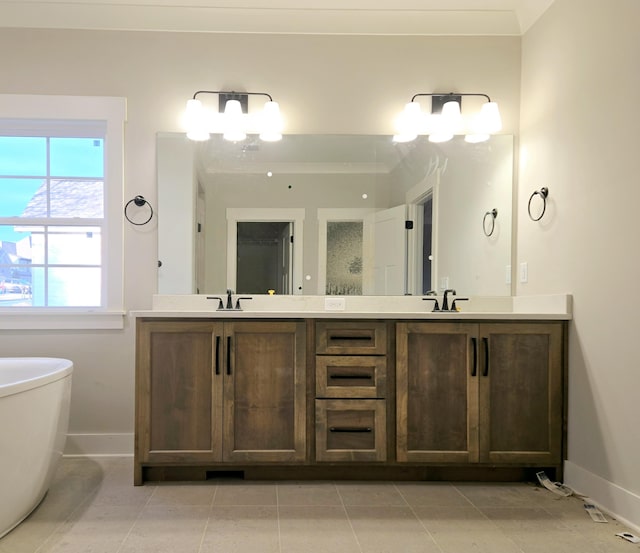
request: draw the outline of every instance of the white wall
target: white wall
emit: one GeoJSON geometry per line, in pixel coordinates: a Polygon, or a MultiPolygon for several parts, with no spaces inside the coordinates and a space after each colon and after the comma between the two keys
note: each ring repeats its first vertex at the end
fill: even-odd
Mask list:
{"type": "Polygon", "coordinates": [[[640,203],[638,136],[640,113],[638,108],[640,37],[636,26],[640,19],[640,3],[636,0],[558,0],[523,38],[521,144],[522,151],[518,206],[518,262],[528,262],[529,283],[518,285],[517,294],[568,293],[574,294],[574,315],[569,342],[569,414],[567,483],[640,527],[640,401],[640,352],[637,333],[640,273],[638,210],[640,203]],[[530,194],[544,185],[550,189],[548,212],[538,224],[528,219],[526,208],[530,194]]]}
{"type": "MultiPolygon", "coordinates": [[[[512,36],[495,38],[233,35],[191,33],[116,32],[2,29],[0,36],[0,57],[0,93],[14,93],[118,96],[127,97],[128,117],[125,140],[125,202],[140,193],[157,208],[155,135],[159,131],[178,131],[186,100],[199,89],[268,91],[280,103],[290,133],[389,134],[393,118],[414,93],[438,91],[485,92],[500,103],[507,134],[516,134],[520,99],[520,39],[512,36]]],[[[46,332],[3,331],[0,335],[0,355],[57,355],[71,358],[76,363],[69,432],[84,435],[75,437],[76,447],[92,453],[99,450],[98,443],[107,443],[111,451],[131,450],[134,407],[134,331],[128,319],[124,331],[46,332]],[[113,439],[99,442],[105,435],[113,439]]],[[[143,227],[125,226],[125,309],[148,309],[157,287],[157,226],[155,220],[143,227]]]]}

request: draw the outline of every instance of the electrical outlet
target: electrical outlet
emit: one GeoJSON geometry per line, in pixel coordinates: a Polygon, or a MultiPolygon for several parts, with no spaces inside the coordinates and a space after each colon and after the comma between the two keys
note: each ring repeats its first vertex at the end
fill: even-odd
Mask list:
{"type": "Polygon", "coordinates": [[[346,302],[345,298],[328,297],[330,298],[325,298],[325,311],[344,311],[346,307],[346,302]]]}
{"type": "Polygon", "coordinates": [[[527,283],[528,281],[528,263],[526,262],[522,262],[519,267],[520,269],[520,283],[527,283]]]}
{"type": "Polygon", "coordinates": [[[442,291],[446,290],[450,288],[449,283],[449,278],[447,275],[446,277],[442,277],[440,280],[440,290],[442,291]]]}

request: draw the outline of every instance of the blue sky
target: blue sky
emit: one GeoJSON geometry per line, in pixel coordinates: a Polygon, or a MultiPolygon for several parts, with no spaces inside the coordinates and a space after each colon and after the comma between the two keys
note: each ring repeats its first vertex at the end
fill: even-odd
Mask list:
{"type": "MultiPolygon", "coordinates": [[[[42,184],[47,174],[47,139],[43,137],[14,137],[0,136],[0,218],[20,216],[35,193],[42,184]]],[[[49,172],[52,178],[102,178],[104,174],[104,141],[100,138],[57,138],[51,137],[50,142],[49,172]]],[[[25,237],[25,233],[15,233],[12,226],[0,225],[0,241],[17,241],[25,237]]]]}

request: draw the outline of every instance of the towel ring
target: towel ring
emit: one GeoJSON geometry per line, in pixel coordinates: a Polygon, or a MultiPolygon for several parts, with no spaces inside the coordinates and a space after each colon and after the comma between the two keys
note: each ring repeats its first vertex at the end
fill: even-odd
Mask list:
{"type": "Polygon", "coordinates": [[[547,204],[546,200],[549,194],[548,188],[542,187],[541,189],[533,192],[529,199],[528,204],[528,215],[532,221],[539,221],[544,216],[546,209],[547,204]],[[537,194],[542,198],[543,204],[542,210],[540,214],[537,218],[532,215],[531,210],[531,204],[533,199],[537,194]]]}
{"type": "Polygon", "coordinates": [[[492,236],[495,228],[495,220],[498,214],[498,210],[495,208],[490,211],[486,212],[483,218],[483,230],[484,234],[488,237],[492,236]],[[490,216],[491,225],[489,232],[487,229],[487,217],[490,216]]]}
{"type": "Polygon", "coordinates": [[[146,224],[152,219],[154,212],[152,207],[150,203],[141,195],[137,195],[132,199],[127,202],[124,208],[124,214],[126,219],[132,224],[137,226],[141,226],[146,224]],[[146,204],[149,207],[150,213],[148,217],[145,221],[141,222],[134,222],[129,216],[127,212],[128,207],[133,203],[138,207],[142,207],[146,204]]]}

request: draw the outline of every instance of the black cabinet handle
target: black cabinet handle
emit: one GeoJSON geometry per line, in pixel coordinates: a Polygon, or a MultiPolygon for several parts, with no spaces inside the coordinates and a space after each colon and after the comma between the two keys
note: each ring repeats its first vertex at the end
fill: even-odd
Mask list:
{"type": "Polygon", "coordinates": [[[227,336],[227,347],[226,368],[226,373],[227,375],[231,375],[231,336],[227,336]]]}
{"type": "Polygon", "coordinates": [[[328,377],[331,379],[344,379],[365,380],[371,380],[372,376],[370,375],[354,374],[333,374],[328,377]]]}
{"type": "Polygon", "coordinates": [[[219,358],[220,342],[220,336],[216,336],[215,345],[215,374],[218,375],[220,374],[219,358]]]}
{"type": "Polygon", "coordinates": [[[482,339],[484,344],[485,362],[483,373],[483,377],[487,377],[489,373],[489,342],[487,337],[483,337],[482,339]]]}
{"type": "Polygon", "coordinates": [[[371,433],[373,428],[368,427],[330,427],[328,431],[335,433],[371,433]]]}
{"type": "Polygon", "coordinates": [[[351,336],[347,335],[343,336],[337,335],[330,335],[328,340],[352,340],[371,341],[373,337],[369,336],[363,336],[359,335],[351,336]]]}
{"type": "Polygon", "coordinates": [[[471,376],[473,377],[477,376],[477,363],[478,359],[477,344],[477,338],[473,337],[471,339],[473,347],[473,362],[471,376]]]}

